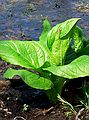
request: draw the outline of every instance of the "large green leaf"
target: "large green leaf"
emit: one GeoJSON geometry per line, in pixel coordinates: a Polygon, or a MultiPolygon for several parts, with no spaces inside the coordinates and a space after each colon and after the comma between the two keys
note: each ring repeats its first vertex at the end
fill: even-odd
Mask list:
{"type": "Polygon", "coordinates": [[[33,88],[47,90],[52,88],[53,87],[53,83],[48,79],[41,77],[38,75],[33,73],[26,70],[15,70],[11,68],[10,68],[4,73],[4,77],[10,79],[11,79],[16,75],[20,76],[25,83],[33,88]]]}
{"type": "Polygon", "coordinates": [[[43,70],[47,70],[51,72],[55,75],[60,76],[62,77],[71,79],[80,77],[89,76],[89,56],[88,55],[85,55],[81,56],[70,63],[70,64],[62,66],[57,66],[46,68],[43,70]]]}
{"type": "Polygon", "coordinates": [[[47,19],[46,18],[43,22],[43,31],[39,39],[41,40],[39,41],[42,45],[43,44],[47,45],[47,35],[49,31],[50,31],[52,27],[50,21],[47,19]]]}
{"type": "Polygon", "coordinates": [[[7,41],[0,41],[0,57],[4,60],[12,64],[19,65],[23,67],[30,68],[40,68],[47,60],[48,62],[49,56],[49,51],[44,47],[37,42],[35,41],[23,41],[7,40],[9,41],[5,40],[7,41]]]}

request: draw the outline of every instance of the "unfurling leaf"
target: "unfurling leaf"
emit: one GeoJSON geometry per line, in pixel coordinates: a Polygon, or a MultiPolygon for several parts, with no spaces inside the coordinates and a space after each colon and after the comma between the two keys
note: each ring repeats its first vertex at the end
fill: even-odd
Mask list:
{"type": "Polygon", "coordinates": [[[81,51],[81,50],[83,47],[83,36],[82,31],[77,25],[74,30],[73,36],[74,40],[74,46],[75,52],[77,52],[81,51]]]}
{"type": "Polygon", "coordinates": [[[72,36],[73,29],[75,29],[75,26],[77,22],[78,22],[80,18],[72,18],[74,19],[70,19],[62,23],[58,24],[50,30],[47,36],[47,43],[48,47],[50,50],[52,54],[52,56],[54,60],[55,65],[63,65],[65,60],[66,53],[68,49],[72,39],[71,36],[72,38],[71,34],[72,36]]]}
{"type": "Polygon", "coordinates": [[[43,44],[47,45],[47,35],[49,31],[50,31],[52,27],[50,21],[47,19],[45,19],[43,23],[43,31],[39,39],[39,41],[42,45],[43,44]]]}

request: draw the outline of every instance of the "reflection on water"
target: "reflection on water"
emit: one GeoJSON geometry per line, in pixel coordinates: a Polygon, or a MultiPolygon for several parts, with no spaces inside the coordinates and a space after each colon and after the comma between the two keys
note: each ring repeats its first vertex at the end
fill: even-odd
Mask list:
{"type": "Polygon", "coordinates": [[[0,0],[0,39],[35,39],[37,40],[42,30],[42,20],[46,18],[47,17],[49,17],[52,23],[52,25],[54,25],[60,22],[73,17],[80,17],[83,19],[79,22],[80,26],[84,29],[85,36],[86,34],[88,37],[89,31],[89,0],[52,0],[0,0]]]}

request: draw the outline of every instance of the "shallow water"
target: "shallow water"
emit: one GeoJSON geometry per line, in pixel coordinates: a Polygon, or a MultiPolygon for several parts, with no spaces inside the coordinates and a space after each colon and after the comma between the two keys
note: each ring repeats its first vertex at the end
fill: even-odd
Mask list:
{"type": "Polygon", "coordinates": [[[41,35],[42,27],[42,20],[46,18],[47,17],[51,20],[52,24],[53,25],[54,25],[67,19],[75,17],[79,17],[82,18],[80,22],[79,21],[79,26],[84,29],[83,30],[84,33],[88,38],[89,34],[89,0],[0,0],[0,39],[23,39],[21,40],[28,39],[33,39],[38,40],[40,33],[41,35]]]}

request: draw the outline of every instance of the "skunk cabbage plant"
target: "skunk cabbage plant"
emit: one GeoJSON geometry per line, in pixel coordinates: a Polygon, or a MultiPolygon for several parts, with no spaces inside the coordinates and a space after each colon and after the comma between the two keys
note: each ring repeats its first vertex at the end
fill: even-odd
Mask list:
{"type": "Polygon", "coordinates": [[[57,96],[60,95],[61,97],[61,94],[63,87],[67,81],[71,80],[74,78],[89,76],[89,54],[88,50],[86,53],[86,49],[88,49],[89,51],[89,45],[84,46],[83,36],[82,34],[82,30],[76,25],[80,18],[72,18],[56,25],[57,26],[52,27],[51,24],[48,19],[44,20],[43,25],[43,31],[38,41],[30,41],[10,40],[0,40],[0,55],[1,59],[11,64],[21,66],[19,70],[13,69],[11,68],[7,69],[3,76],[5,78],[11,79],[15,76],[17,75],[21,77],[24,82],[31,87],[37,89],[44,90],[47,95],[52,103],[56,103],[58,100],[57,96]],[[34,70],[34,72],[31,71],[34,70]]]}

